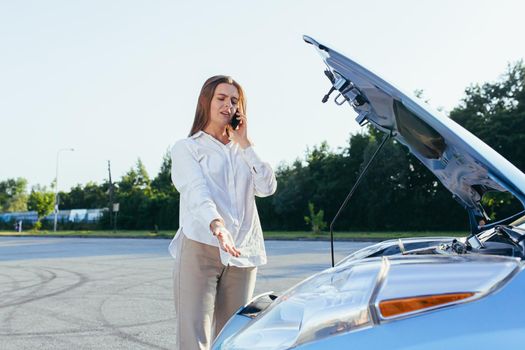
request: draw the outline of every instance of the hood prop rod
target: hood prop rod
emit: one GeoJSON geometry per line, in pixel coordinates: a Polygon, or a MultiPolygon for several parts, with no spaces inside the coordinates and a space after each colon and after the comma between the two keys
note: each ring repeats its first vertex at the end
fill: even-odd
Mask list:
{"type": "Polygon", "coordinates": [[[376,150],[364,168],[359,175],[359,176],[354,185],[350,191],[334,217],[334,218],[330,224],[330,229],[331,251],[331,266],[333,267],[335,266],[334,257],[334,246],[333,227],[335,222],[345,207],[364,177],[370,166],[379,152],[383,147],[388,139],[392,136],[392,131],[384,136],[381,143],[376,150]]]}

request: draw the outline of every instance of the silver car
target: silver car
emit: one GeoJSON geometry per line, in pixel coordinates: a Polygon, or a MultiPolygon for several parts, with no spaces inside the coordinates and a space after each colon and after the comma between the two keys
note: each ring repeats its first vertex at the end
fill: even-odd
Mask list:
{"type": "Polygon", "coordinates": [[[368,247],[348,256],[333,267],[312,276],[277,297],[270,294],[258,296],[234,315],[213,344],[213,349],[231,350],[250,349],[437,349],[525,349],[525,277],[523,260],[525,255],[525,211],[500,221],[484,225],[485,215],[480,199],[487,191],[507,191],[525,205],[525,175],[495,151],[450,119],[430,110],[357,63],[309,37],[303,39],[318,51],[327,67],[325,72],[332,85],[325,102],[333,91],[339,95],[334,99],[337,104],[349,104],[357,113],[357,122],[362,125],[369,123],[379,130],[406,146],[441,182],[467,211],[470,219],[471,232],[466,238],[425,238],[390,240],[368,247]]]}

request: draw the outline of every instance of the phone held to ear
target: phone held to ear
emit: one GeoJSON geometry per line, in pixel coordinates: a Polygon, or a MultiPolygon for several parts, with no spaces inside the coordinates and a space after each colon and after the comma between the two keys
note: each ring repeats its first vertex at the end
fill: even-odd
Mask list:
{"type": "Polygon", "coordinates": [[[235,112],[231,119],[230,124],[234,130],[235,130],[240,123],[240,120],[236,118],[238,118],[237,112],[235,112]]]}

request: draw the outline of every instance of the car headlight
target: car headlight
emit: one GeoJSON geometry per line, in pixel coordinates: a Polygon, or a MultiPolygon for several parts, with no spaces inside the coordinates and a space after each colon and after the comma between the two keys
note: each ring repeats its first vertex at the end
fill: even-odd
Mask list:
{"type": "Polygon", "coordinates": [[[477,300],[495,292],[521,270],[520,259],[492,256],[473,255],[453,256],[437,255],[435,256],[399,256],[364,259],[345,263],[317,274],[287,291],[265,310],[236,333],[224,341],[218,348],[225,350],[254,350],[271,349],[280,350],[292,348],[308,342],[377,325],[386,322],[391,322],[423,313],[477,300]]]}
{"type": "Polygon", "coordinates": [[[369,261],[365,264],[356,263],[351,266],[340,266],[326,270],[308,279],[288,291],[280,297],[262,314],[238,333],[225,341],[221,348],[226,350],[245,349],[285,349],[302,344],[309,341],[368,326],[372,324],[372,317],[369,312],[369,302],[381,270],[382,260],[376,260],[375,264],[369,261]]]}

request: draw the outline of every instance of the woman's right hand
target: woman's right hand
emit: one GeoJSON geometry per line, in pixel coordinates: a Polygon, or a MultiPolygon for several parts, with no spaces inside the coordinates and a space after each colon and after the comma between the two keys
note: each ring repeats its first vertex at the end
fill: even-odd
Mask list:
{"type": "Polygon", "coordinates": [[[225,227],[223,223],[219,220],[215,220],[210,224],[210,228],[214,236],[216,236],[219,242],[221,249],[235,257],[239,257],[241,253],[235,246],[233,238],[231,234],[225,227]]]}

